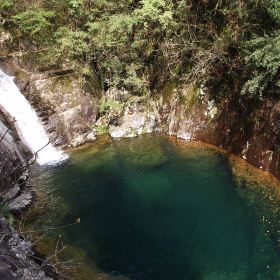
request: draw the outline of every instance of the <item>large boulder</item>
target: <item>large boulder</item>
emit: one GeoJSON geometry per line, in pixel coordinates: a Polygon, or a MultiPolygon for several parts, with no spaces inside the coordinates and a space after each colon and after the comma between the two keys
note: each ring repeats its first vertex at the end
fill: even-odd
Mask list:
{"type": "Polygon", "coordinates": [[[121,125],[117,126],[111,125],[109,128],[109,132],[111,136],[111,137],[116,138],[127,137],[135,137],[142,134],[149,133],[153,132],[156,127],[156,119],[154,115],[148,113],[138,112],[133,112],[135,113],[125,115],[122,117],[120,121],[121,125]]]}

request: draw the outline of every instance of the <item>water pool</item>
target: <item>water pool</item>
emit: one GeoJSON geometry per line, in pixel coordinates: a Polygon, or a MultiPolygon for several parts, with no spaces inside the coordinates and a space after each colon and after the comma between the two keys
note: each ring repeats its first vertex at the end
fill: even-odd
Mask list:
{"type": "Polygon", "coordinates": [[[142,280],[272,280],[280,279],[280,252],[279,245],[280,221],[279,185],[277,181],[265,174],[256,170],[240,160],[230,157],[214,148],[200,144],[171,140],[167,137],[152,135],[134,139],[118,140],[101,140],[87,147],[72,151],[71,160],[60,166],[39,169],[40,174],[36,179],[39,191],[44,194],[35,207],[36,211],[30,210],[29,222],[35,228],[66,225],[80,218],[80,223],[50,232],[47,237],[55,243],[60,234],[63,242],[69,245],[69,251],[64,255],[75,259],[78,255],[82,257],[75,279],[119,279],[142,280]],[[38,209],[44,209],[39,214],[38,209]]]}

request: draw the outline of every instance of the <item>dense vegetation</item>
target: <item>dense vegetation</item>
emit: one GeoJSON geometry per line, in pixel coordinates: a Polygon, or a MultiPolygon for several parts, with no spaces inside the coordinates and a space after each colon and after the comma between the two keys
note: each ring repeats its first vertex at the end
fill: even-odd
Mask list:
{"type": "Polygon", "coordinates": [[[55,65],[67,64],[77,68],[85,74],[94,69],[100,78],[105,88],[113,86],[127,89],[131,92],[139,95],[161,89],[166,82],[188,83],[193,82],[206,85],[211,89],[215,98],[219,99],[229,95],[242,95],[248,98],[260,99],[269,95],[277,96],[280,84],[279,77],[280,53],[280,0],[127,0],[62,0],[0,0],[1,19],[4,27],[12,31],[18,45],[21,49],[31,42],[34,48],[48,50],[47,55],[44,51],[44,58],[55,65]]]}

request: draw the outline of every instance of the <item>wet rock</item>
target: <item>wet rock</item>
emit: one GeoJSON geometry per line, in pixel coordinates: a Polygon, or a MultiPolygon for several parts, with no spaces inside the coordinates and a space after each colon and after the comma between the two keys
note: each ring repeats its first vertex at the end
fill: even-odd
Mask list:
{"type": "Polygon", "coordinates": [[[4,262],[4,260],[2,261],[0,261],[0,279],[11,280],[15,280],[14,274],[12,272],[12,268],[10,264],[4,262]]]}
{"type": "Polygon", "coordinates": [[[187,140],[191,140],[192,138],[192,134],[189,132],[182,130],[181,130],[177,132],[177,137],[181,139],[187,140]]]}
{"type": "Polygon", "coordinates": [[[0,239],[0,279],[7,280],[13,279],[24,280],[51,280],[52,278],[48,277],[42,269],[39,264],[35,263],[32,258],[34,254],[32,250],[32,243],[25,240],[13,229],[8,226],[4,218],[0,217],[0,232],[1,230],[0,239]]]}

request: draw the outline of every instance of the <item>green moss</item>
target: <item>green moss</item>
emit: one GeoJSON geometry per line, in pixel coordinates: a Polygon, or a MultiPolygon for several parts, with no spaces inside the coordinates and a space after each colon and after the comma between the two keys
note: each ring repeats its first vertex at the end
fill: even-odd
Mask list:
{"type": "Polygon", "coordinates": [[[110,99],[102,98],[101,101],[99,108],[99,109],[101,113],[105,113],[111,111],[115,111],[119,113],[123,110],[123,108],[124,104],[123,104],[118,101],[117,101],[110,99]]]}
{"type": "Polygon", "coordinates": [[[108,133],[108,126],[104,125],[99,125],[101,126],[96,126],[95,128],[98,136],[108,133]]]}
{"type": "Polygon", "coordinates": [[[180,96],[179,103],[181,105],[183,105],[188,109],[192,108],[195,104],[197,104],[200,99],[199,94],[199,88],[193,83],[192,85],[191,83],[188,87],[183,90],[180,96]]]}

